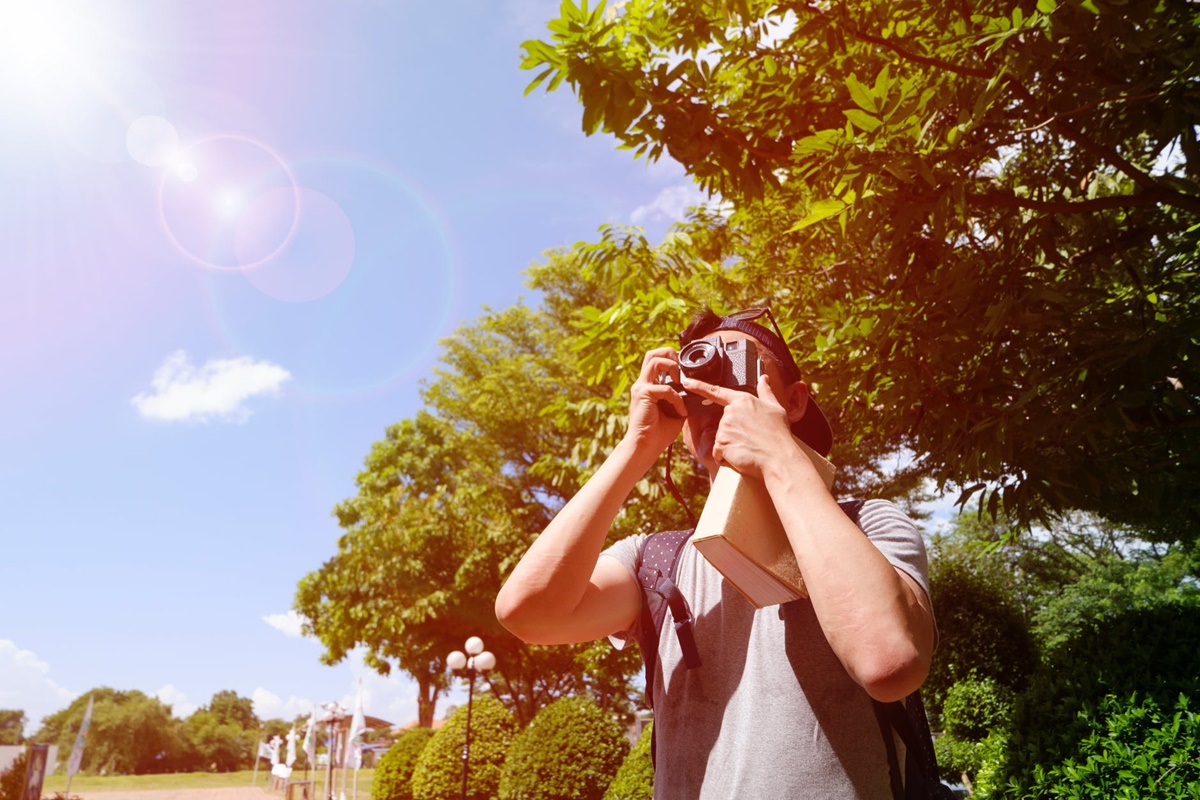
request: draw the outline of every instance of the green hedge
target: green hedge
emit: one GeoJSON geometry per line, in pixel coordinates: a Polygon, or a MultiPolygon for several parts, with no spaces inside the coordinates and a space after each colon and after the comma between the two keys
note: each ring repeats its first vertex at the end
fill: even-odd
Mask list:
{"type": "Polygon", "coordinates": [[[652,800],[653,794],[654,771],[651,753],[652,733],[653,723],[645,727],[637,742],[621,766],[605,794],[603,800],[652,800]]]}
{"type": "MultiPolygon", "coordinates": [[[[497,796],[504,759],[515,735],[515,721],[501,702],[489,694],[475,699],[472,710],[468,794],[469,800],[492,800],[497,796]]],[[[435,732],[418,759],[412,777],[413,800],[455,800],[461,796],[462,754],[465,736],[468,707],[462,706],[455,710],[444,726],[435,732]]]]}
{"type": "Polygon", "coordinates": [[[1096,710],[1083,713],[1090,734],[1082,740],[1073,756],[1048,770],[1036,767],[1034,784],[1021,795],[1032,800],[1140,800],[1145,797],[1160,800],[1193,800],[1200,797],[1200,716],[1190,708],[1191,700],[1184,694],[1177,698],[1171,711],[1163,711],[1157,702],[1149,698],[1138,699],[1136,695],[1124,701],[1109,695],[1096,710]]]}
{"type": "Polygon", "coordinates": [[[544,707],[525,730],[516,737],[505,761],[500,787],[500,800],[600,800],[629,750],[629,743],[620,726],[591,699],[579,696],[562,698],[544,707]]]}
{"type": "Polygon", "coordinates": [[[403,733],[386,752],[380,760],[376,768],[372,785],[372,800],[413,800],[412,777],[418,759],[433,735],[433,730],[426,728],[414,728],[403,733]]]}

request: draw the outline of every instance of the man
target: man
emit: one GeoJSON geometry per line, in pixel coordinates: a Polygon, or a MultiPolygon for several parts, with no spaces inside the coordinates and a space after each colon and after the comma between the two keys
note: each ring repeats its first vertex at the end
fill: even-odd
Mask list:
{"type": "Polygon", "coordinates": [[[918,529],[891,502],[868,501],[860,513],[861,530],[842,512],[793,434],[825,456],[833,439],[828,423],[812,398],[781,335],[756,322],[765,309],[723,317],[703,311],[680,337],[682,345],[718,333],[723,343],[753,338],[764,363],[755,394],[680,376],[677,352],[666,347],[647,352],[631,394],[629,426],[625,436],[595,474],[555,517],[518,564],[496,600],[497,617],[513,633],[532,644],[571,643],[611,636],[619,647],[634,634],[643,600],[634,570],[643,535],[631,537],[602,552],[606,534],[628,494],[682,430],[687,449],[712,477],[721,464],[763,481],[781,519],[805,581],[809,599],[756,610],[692,547],[683,547],[676,582],[695,615],[694,634],[703,666],[686,670],[672,626],[663,625],[654,687],[657,754],[655,798],[891,798],[886,754],[870,698],[886,702],[902,698],[920,686],[928,671],[936,631],[927,593],[926,556],[918,529]],[[688,414],[678,388],[711,401],[717,411],[688,414]]]}

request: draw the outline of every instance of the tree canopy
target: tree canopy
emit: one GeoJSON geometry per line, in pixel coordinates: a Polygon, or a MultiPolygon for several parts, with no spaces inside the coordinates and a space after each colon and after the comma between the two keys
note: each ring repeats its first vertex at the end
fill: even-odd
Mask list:
{"type": "Polygon", "coordinates": [[[580,310],[577,322],[591,343],[580,361],[596,375],[613,363],[612,344],[678,324],[666,303],[673,299],[772,302],[833,418],[841,454],[915,453],[909,471],[1027,521],[1074,508],[1154,528],[1164,537],[1194,537],[1200,517],[1200,429],[1200,307],[1200,146],[1196,141],[1200,112],[1200,8],[1182,0],[1029,0],[939,4],[916,0],[816,4],[762,0],[637,0],[592,8],[566,0],[545,41],[526,42],[524,66],[538,72],[530,87],[571,85],[580,100],[585,133],[605,132],[641,157],[671,157],[732,212],[701,212],[659,246],[651,247],[635,232],[609,231],[602,241],[579,248],[592,270],[615,276],[613,302],[580,310]]]}

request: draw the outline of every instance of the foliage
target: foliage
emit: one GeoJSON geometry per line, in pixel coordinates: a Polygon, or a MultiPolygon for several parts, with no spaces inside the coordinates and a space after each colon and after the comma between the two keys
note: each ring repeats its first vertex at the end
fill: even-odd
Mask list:
{"type": "Polygon", "coordinates": [[[256,756],[255,748],[257,733],[251,730],[247,730],[230,721],[222,721],[218,715],[201,707],[184,721],[183,730],[187,748],[184,768],[199,771],[230,772],[251,767],[256,756]]]}
{"type": "Polygon", "coordinates": [[[1169,705],[1181,692],[1194,697],[1200,688],[1200,597],[1193,595],[1184,599],[1169,598],[1113,613],[1098,608],[1095,617],[1081,622],[1075,634],[1047,653],[1041,666],[1015,704],[1010,735],[1008,773],[1021,785],[1027,785],[1035,767],[1059,763],[1071,755],[1088,734],[1087,719],[1078,712],[1099,703],[1110,693],[1122,698],[1136,692],[1162,705],[1169,705]]]}
{"type": "Polygon", "coordinates": [[[604,794],[603,800],[653,800],[654,768],[651,752],[653,723],[649,723],[643,730],[637,741],[627,756],[604,794]]]}
{"type": "Polygon", "coordinates": [[[376,768],[371,793],[372,800],[413,800],[412,777],[418,759],[434,734],[433,729],[417,727],[406,731],[400,735],[380,760],[376,768]]]}
{"type": "Polygon", "coordinates": [[[1012,692],[989,677],[982,680],[968,679],[957,682],[948,690],[942,710],[943,734],[935,740],[937,760],[943,778],[955,781],[963,778],[975,785],[979,772],[985,768],[995,746],[993,734],[1006,729],[1014,697],[1012,692]]]}
{"type": "Polygon", "coordinates": [[[81,769],[88,772],[114,774],[143,774],[172,771],[184,762],[186,745],[181,721],[172,717],[169,707],[157,699],[136,690],[120,691],[105,687],[99,687],[76,698],[68,707],[45,718],[36,739],[44,742],[57,743],[61,752],[70,752],[87,706],[89,697],[94,695],[95,703],[81,769]]]}
{"type": "Polygon", "coordinates": [[[24,726],[27,720],[25,712],[19,709],[0,709],[0,745],[20,745],[24,739],[24,726]]]}
{"type": "Polygon", "coordinates": [[[620,726],[591,699],[584,697],[563,697],[544,707],[525,730],[516,737],[507,755],[501,777],[499,797],[503,800],[600,800],[629,750],[629,744],[620,726]]]}
{"type": "Polygon", "coordinates": [[[217,724],[232,724],[243,730],[257,729],[261,724],[253,709],[253,702],[251,698],[241,697],[233,690],[222,690],[215,693],[206,708],[215,718],[217,724]]]}
{"type": "Polygon", "coordinates": [[[1158,800],[1185,800],[1200,796],[1200,718],[1192,708],[1193,698],[1179,695],[1173,706],[1135,695],[1123,700],[1111,695],[1106,697],[1095,711],[1089,709],[1081,714],[1090,732],[1063,761],[1048,769],[1036,768],[1034,783],[1020,796],[1034,800],[1057,798],[1064,800],[1132,800],[1152,797],[1158,800]]]}
{"type": "Polygon", "coordinates": [[[1200,9],[1183,0],[993,0],[965,5],[910,0],[808,4],[750,0],[636,0],[594,8],[565,1],[546,41],[525,42],[524,66],[538,72],[531,86],[570,84],[581,102],[584,132],[603,131],[648,160],[668,154],[705,188],[733,206],[729,216],[703,211],[655,248],[632,232],[608,231],[600,242],[575,248],[589,273],[609,276],[613,300],[578,309],[582,363],[594,378],[622,368],[635,353],[628,343],[678,323],[676,300],[773,301],[806,359],[802,364],[839,428],[840,460],[853,463],[907,450],[918,457],[905,472],[1006,509],[1022,522],[1078,508],[1136,524],[1158,523],[1164,539],[1195,538],[1200,514],[1200,427],[1194,424],[1200,397],[1200,146],[1197,142],[1200,9]]]}
{"type": "Polygon", "coordinates": [[[28,767],[28,749],[26,748],[18,756],[0,775],[0,800],[24,800],[24,794],[26,771],[28,767]]]}
{"type": "Polygon", "coordinates": [[[1038,650],[1028,622],[1010,594],[966,561],[934,558],[931,567],[931,602],[936,610],[939,638],[929,676],[923,688],[932,714],[937,717],[955,684],[961,681],[991,681],[998,687],[1020,689],[1038,664],[1038,650]]]}
{"type": "Polygon", "coordinates": [[[468,800],[489,800],[497,796],[504,759],[515,735],[516,725],[513,717],[501,702],[488,694],[474,699],[473,706],[464,705],[455,710],[443,726],[436,731],[418,758],[412,776],[412,793],[414,800],[447,800],[460,796],[463,746],[465,740],[467,712],[471,709],[470,754],[467,793],[468,800]]]}

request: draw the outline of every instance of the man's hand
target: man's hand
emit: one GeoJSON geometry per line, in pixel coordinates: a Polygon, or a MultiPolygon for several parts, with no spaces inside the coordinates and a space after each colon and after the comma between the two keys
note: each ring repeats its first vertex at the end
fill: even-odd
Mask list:
{"type": "Polygon", "coordinates": [[[626,438],[631,439],[637,446],[651,448],[656,454],[663,451],[678,436],[687,413],[682,397],[663,380],[663,376],[674,381],[679,373],[676,352],[670,348],[659,348],[650,351],[645,355],[639,376],[631,389],[629,424],[626,438]],[[676,412],[677,417],[673,418],[663,413],[661,402],[676,412]]]}
{"type": "MultiPolygon", "coordinates": [[[[759,378],[756,396],[748,392],[717,386],[685,377],[682,382],[687,391],[709,399],[722,407],[722,414],[711,445],[711,458],[718,465],[725,464],[745,475],[761,478],[764,467],[788,448],[796,448],[790,430],[789,412],[774,392],[769,378],[764,372],[759,378]]],[[[696,457],[703,458],[707,453],[698,452],[696,457]]],[[[697,443],[699,450],[705,449],[702,444],[697,443]]]]}

